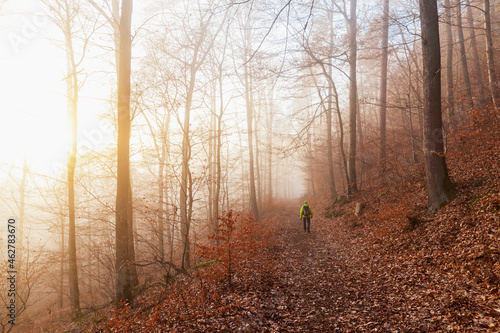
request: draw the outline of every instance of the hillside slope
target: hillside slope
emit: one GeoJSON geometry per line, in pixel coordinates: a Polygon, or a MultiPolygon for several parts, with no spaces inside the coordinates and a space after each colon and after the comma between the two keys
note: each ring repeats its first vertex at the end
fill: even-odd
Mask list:
{"type": "Polygon", "coordinates": [[[127,306],[115,311],[110,308],[93,313],[71,327],[76,332],[366,332],[500,332],[500,131],[471,130],[456,134],[450,138],[448,156],[451,177],[457,188],[457,198],[434,215],[427,216],[425,206],[425,190],[422,174],[418,169],[398,184],[370,191],[366,190],[342,204],[328,205],[312,204],[315,212],[310,234],[303,231],[298,215],[299,206],[282,210],[273,217],[260,222],[239,222],[245,231],[214,252],[204,252],[208,260],[211,254],[219,259],[167,285],[148,285],[132,306],[127,306]],[[354,214],[355,202],[362,202],[365,207],[359,217],[354,214]]]}

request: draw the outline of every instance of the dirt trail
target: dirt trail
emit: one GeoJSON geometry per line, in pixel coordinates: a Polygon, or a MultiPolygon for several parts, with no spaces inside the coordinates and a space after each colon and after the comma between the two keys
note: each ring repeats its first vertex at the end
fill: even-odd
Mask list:
{"type": "MultiPolygon", "coordinates": [[[[278,232],[277,241],[271,252],[277,274],[276,278],[267,298],[263,302],[262,308],[267,309],[272,330],[283,332],[428,332],[435,331],[434,318],[425,307],[412,307],[411,300],[419,293],[425,293],[427,286],[420,283],[418,274],[410,274],[403,269],[396,272],[371,249],[360,243],[353,242],[334,225],[335,221],[322,218],[313,218],[311,225],[311,233],[304,232],[300,220],[295,216],[289,215],[284,218],[278,232]]],[[[426,303],[431,308],[432,303],[426,303]]]]}
{"type": "Polygon", "coordinates": [[[331,228],[332,221],[320,218],[313,218],[311,226],[311,233],[304,232],[300,221],[297,217],[290,215],[285,217],[283,225],[279,228],[278,241],[273,250],[273,259],[276,264],[277,278],[270,292],[273,309],[281,331],[299,332],[310,331],[324,332],[340,330],[345,331],[350,328],[359,331],[364,329],[369,330],[381,323],[371,321],[360,323],[352,322],[353,317],[366,316],[366,310],[373,306],[361,290],[360,284],[369,283],[366,279],[368,275],[358,257],[348,249],[342,248],[336,238],[341,235],[333,234],[331,228]]]}
{"type": "MultiPolygon", "coordinates": [[[[249,262],[251,268],[239,276],[235,274],[232,288],[206,298],[204,302],[180,303],[178,298],[173,297],[173,303],[160,303],[153,297],[155,310],[151,312],[151,306],[134,308],[135,316],[124,318],[127,325],[133,326],[136,332],[381,332],[499,332],[500,309],[483,290],[459,279],[453,279],[454,271],[449,271],[448,266],[437,257],[408,250],[403,244],[393,245],[387,240],[369,241],[366,232],[370,230],[368,226],[353,228],[347,227],[338,219],[313,218],[311,224],[311,233],[305,232],[297,214],[292,212],[265,221],[274,225],[269,245],[259,249],[260,253],[249,262]],[[136,329],[145,325],[153,325],[143,330],[136,329]]],[[[195,295],[197,283],[183,285],[192,287],[195,295]]]]}

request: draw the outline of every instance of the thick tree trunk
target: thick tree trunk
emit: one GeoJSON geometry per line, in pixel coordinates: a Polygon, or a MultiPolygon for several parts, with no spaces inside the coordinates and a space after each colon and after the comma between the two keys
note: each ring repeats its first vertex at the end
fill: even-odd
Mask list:
{"type": "Polygon", "coordinates": [[[424,108],[423,139],[428,200],[428,212],[433,213],[454,198],[454,186],[449,178],[444,153],[444,148],[442,130],[441,97],[441,78],[440,73],[441,67],[439,33],[437,5],[437,0],[419,0],[422,38],[424,93],[424,108]]]}
{"type": "Polygon", "coordinates": [[[387,83],[388,61],[388,43],[389,21],[389,4],[390,0],[384,0],[383,13],[382,40],[381,74],[380,89],[380,149],[379,162],[382,177],[384,175],[386,168],[387,149],[386,136],[386,123],[387,101],[387,83]]]}
{"type": "Polygon", "coordinates": [[[120,27],[120,45],[118,75],[118,129],[117,152],[117,182],[116,215],[116,301],[130,302],[132,299],[132,291],[130,245],[130,219],[129,215],[130,211],[129,207],[130,203],[129,196],[131,192],[130,179],[130,121],[130,86],[131,64],[131,32],[132,0],[123,0],[121,12],[120,27]]]}
{"type": "Polygon", "coordinates": [[[348,193],[352,194],[358,191],[357,185],[356,162],[356,147],[357,131],[356,127],[357,123],[356,119],[357,117],[357,80],[356,76],[357,58],[357,40],[356,42],[357,29],[356,10],[357,0],[350,0],[350,7],[349,32],[349,61],[350,69],[349,108],[349,174],[348,193]]]}

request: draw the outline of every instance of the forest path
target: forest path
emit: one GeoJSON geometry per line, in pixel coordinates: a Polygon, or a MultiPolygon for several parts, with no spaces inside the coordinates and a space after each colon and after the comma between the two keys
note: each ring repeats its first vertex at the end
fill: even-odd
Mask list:
{"type": "Polygon", "coordinates": [[[422,333],[429,330],[425,318],[425,314],[419,309],[408,308],[404,306],[413,288],[400,288],[393,282],[398,276],[388,279],[386,272],[390,270],[373,250],[360,243],[353,242],[336,226],[334,221],[320,217],[311,220],[311,233],[304,232],[302,223],[296,213],[282,216],[274,244],[271,249],[271,258],[274,263],[275,279],[267,297],[263,299],[261,307],[267,312],[266,320],[272,331],[287,332],[362,332],[366,331],[401,332],[402,321],[422,333]]]}

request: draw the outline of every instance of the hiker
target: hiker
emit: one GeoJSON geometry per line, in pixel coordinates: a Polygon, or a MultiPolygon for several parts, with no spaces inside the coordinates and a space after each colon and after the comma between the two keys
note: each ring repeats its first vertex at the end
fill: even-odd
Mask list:
{"type": "Polygon", "coordinates": [[[303,221],[304,231],[306,231],[310,233],[310,223],[312,216],[313,218],[313,213],[312,208],[308,205],[307,201],[304,201],[304,205],[301,208],[300,213],[300,217],[303,221]],[[306,224],[307,221],[307,226],[306,224]]]}

